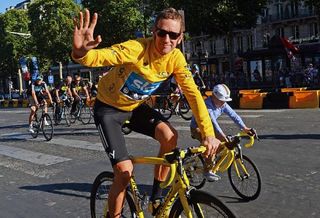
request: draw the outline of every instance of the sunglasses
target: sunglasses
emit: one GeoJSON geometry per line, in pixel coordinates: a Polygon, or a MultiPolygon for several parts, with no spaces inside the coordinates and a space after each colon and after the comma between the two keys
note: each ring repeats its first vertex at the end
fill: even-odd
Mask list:
{"type": "Polygon", "coordinates": [[[160,28],[156,27],[156,32],[157,36],[163,38],[167,36],[165,35],[169,35],[169,38],[173,40],[179,39],[178,38],[181,34],[182,33],[171,32],[164,30],[160,28]]]}

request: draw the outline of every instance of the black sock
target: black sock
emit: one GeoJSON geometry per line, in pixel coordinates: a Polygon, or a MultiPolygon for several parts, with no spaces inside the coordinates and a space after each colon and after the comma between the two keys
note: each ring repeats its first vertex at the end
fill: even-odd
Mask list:
{"type": "Polygon", "coordinates": [[[153,187],[152,188],[152,192],[150,200],[153,201],[156,199],[160,198],[162,195],[162,188],[161,190],[160,185],[161,181],[154,179],[153,187]]]}

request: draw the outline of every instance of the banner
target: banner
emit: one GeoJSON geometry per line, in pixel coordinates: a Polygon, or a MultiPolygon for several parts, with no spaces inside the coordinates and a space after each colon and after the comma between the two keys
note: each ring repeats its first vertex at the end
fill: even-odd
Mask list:
{"type": "Polygon", "coordinates": [[[24,74],[28,72],[27,61],[28,60],[24,57],[21,57],[19,60],[19,65],[20,63],[22,73],[24,74]]]}
{"type": "Polygon", "coordinates": [[[32,77],[32,81],[35,81],[37,77],[39,74],[39,69],[37,59],[36,57],[31,57],[31,67],[32,77]]]}

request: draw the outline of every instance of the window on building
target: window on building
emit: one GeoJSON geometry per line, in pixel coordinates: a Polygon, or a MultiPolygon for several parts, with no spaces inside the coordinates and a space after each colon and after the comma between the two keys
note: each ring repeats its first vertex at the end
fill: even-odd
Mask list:
{"type": "Polygon", "coordinates": [[[309,30],[310,36],[309,34],[310,37],[315,36],[319,35],[318,34],[318,27],[317,23],[311,23],[309,26],[310,32],[309,30]]]}
{"type": "Polygon", "coordinates": [[[248,35],[247,38],[247,47],[248,45],[247,50],[253,50],[253,39],[252,35],[248,35]]]}
{"type": "Polygon", "coordinates": [[[276,35],[281,36],[279,37],[284,37],[285,36],[284,32],[284,28],[282,27],[280,27],[276,29],[276,35]]]}
{"type": "Polygon", "coordinates": [[[214,55],[216,54],[216,42],[217,41],[213,40],[210,42],[211,53],[209,54],[214,55]]]}
{"type": "Polygon", "coordinates": [[[238,52],[241,52],[242,54],[243,50],[243,40],[242,36],[238,36],[237,39],[237,44],[238,52]]]}
{"type": "Polygon", "coordinates": [[[225,54],[229,53],[229,46],[228,39],[226,38],[224,38],[223,42],[224,40],[224,52],[225,54]]]}
{"type": "Polygon", "coordinates": [[[282,3],[278,2],[280,3],[277,3],[276,7],[277,17],[279,19],[283,19],[284,15],[283,17],[283,7],[282,3]]]}
{"type": "Polygon", "coordinates": [[[299,14],[299,9],[298,2],[291,2],[291,16],[294,17],[298,16],[299,14]]]}
{"type": "Polygon", "coordinates": [[[297,39],[300,38],[299,26],[298,25],[294,25],[293,27],[292,25],[292,35],[293,39],[297,39]]]}

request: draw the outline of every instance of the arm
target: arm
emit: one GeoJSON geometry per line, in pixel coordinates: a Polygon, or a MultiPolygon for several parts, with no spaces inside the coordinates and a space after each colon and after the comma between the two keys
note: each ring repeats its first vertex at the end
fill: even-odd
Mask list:
{"type": "Polygon", "coordinates": [[[58,86],[55,90],[56,99],[58,103],[60,102],[59,91],[58,86]]]}
{"type": "Polygon", "coordinates": [[[85,16],[83,19],[83,14],[81,11],[79,15],[79,20],[75,20],[75,24],[73,38],[73,42],[72,55],[73,60],[83,65],[91,67],[114,66],[120,64],[136,62],[141,53],[144,49],[145,46],[142,41],[134,40],[130,40],[126,42],[119,44],[114,45],[108,48],[94,49],[99,45],[102,40],[100,36],[98,36],[94,39],[93,35],[94,31],[97,21],[97,15],[95,12],[90,23],[90,14],[88,10],[85,10],[85,16]]]}
{"type": "Polygon", "coordinates": [[[251,128],[246,127],[245,123],[243,121],[239,115],[226,103],[225,107],[224,108],[224,113],[226,113],[239,127],[241,129],[248,133],[248,131],[249,133],[251,128]]]}
{"type": "Polygon", "coordinates": [[[45,89],[45,91],[47,94],[51,104],[53,104],[52,97],[49,90],[48,89],[47,85],[45,84],[44,83],[45,89]]]}
{"type": "Polygon", "coordinates": [[[224,138],[226,138],[226,135],[225,135],[217,121],[217,118],[215,117],[213,112],[212,109],[209,109],[208,111],[213,125],[215,130],[216,130],[216,132],[222,136],[224,138]]]}
{"type": "Polygon", "coordinates": [[[81,99],[76,90],[76,88],[72,88],[72,90],[73,96],[77,99],[81,99]]]}
{"type": "Polygon", "coordinates": [[[211,156],[216,153],[217,148],[219,147],[220,141],[215,138],[213,127],[210,119],[209,114],[203,99],[195,83],[191,73],[187,68],[187,65],[183,56],[181,52],[178,54],[181,55],[177,60],[178,64],[177,69],[174,69],[174,74],[176,81],[177,81],[186,97],[194,115],[202,136],[203,138],[202,143],[207,149],[205,155],[207,156],[211,156]]]}
{"type": "Polygon", "coordinates": [[[32,83],[32,87],[31,94],[33,99],[36,105],[40,105],[39,104],[34,88],[34,86],[32,83]]]}

